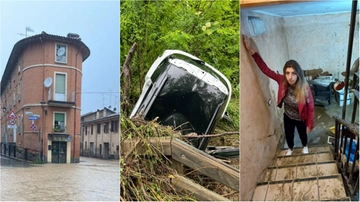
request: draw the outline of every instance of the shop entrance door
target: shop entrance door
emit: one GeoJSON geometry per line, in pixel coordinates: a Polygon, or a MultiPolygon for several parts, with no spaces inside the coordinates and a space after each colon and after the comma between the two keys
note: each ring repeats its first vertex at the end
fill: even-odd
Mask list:
{"type": "Polygon", "coordinates": [[[66,156],[67,146],[67,142],[61,141],[52,141],[52,163],[66,163],[66,156]]]}

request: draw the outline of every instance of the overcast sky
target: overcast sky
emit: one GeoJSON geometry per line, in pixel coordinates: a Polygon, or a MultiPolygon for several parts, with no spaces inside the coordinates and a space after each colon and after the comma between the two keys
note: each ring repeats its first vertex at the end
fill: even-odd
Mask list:
{"type": "Polygon", "coordinates": [[[25,29],[28,25],[35,32],[27,32],[28,36],[39,34],[43,31],[49,34],[56,35],[65,36],[69,33],[77,33],[90,50],[90,56],[83,62],[82,93],[82,107],[81,114],[95,111],[104,107],[116,107],[116,111],[119,112],[119,103],[120,95],[119,91],[120,57],[120,4],[118,0],[106,1],[86,1],[82,0],[76,1],[53,1],[22,1],[0,0],[0,69],[1,79],[11,52],[14,46],[17,42],[25,37],[25,29]]]}

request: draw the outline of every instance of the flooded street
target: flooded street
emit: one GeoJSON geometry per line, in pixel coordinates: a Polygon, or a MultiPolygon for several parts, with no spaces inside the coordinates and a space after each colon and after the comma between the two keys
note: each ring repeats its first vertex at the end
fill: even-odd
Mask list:
{"type": "Polygon", "coordinates": [[[83,157],[80,158],[80,163],[68,164],[29,164],[25,162],[21,162],[1,156],[1,163],[0,170],[1,182],[0,186],[1,190],[0,197],[1,201],[87,201],[119,201],[120,179],[119,160],[105,160],[83,157]]]}

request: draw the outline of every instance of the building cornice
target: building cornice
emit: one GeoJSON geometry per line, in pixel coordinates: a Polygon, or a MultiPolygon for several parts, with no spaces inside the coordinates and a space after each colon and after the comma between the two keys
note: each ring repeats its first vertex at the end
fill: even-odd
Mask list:
{"type": "MultiPolygon", "coordinates": [[[[20,110],[24,109],[28,107],[53,107],[51,106],[50,106],[47,104],[33,103],[29,103],[31,104],[27,104],[23,105],[21,109],[20,110]]],[[[70,108],[74,109],[74,108],[78,110],[82,110],[81,109],[80,107],[72,106],[70,107],[64,107],[66,108],[70,108]]]]}
{"type": "Polygon", "coordinates": [[[62,65],[52,64],[34,64],[36,65],[32,65],[24,68],[23,71],[24,72],[29,69],[33,68],[46,66],[47,67],[54,67],[63,68],[72,69],[78,71],[82,76],[82,71],[81,71],[77,68],[73,66],[62,65]]]}
{"type": "Polygon", "coordinates": [[[87,121],[82,121],[81,124],[84,125],[90,124],[93,123],[100,123],[105,121],[114,120],[119,120],[120,116],[117,112],[116,114],[112,114],[108,116],[100,118],[87,121]]]}

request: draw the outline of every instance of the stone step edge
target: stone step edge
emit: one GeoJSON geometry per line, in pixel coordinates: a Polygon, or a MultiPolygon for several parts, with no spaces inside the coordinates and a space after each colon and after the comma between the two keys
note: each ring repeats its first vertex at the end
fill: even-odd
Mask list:
{"type": "Polygon", "coordinates": [[[315,180],[330,179],[335,179],[337,178],[342,181],[342,177],[341,174],[334,174],[332,175],[323,176],[311,177],[299,178],[295,179],[281,180],[277,181],[273,181],[257,182],[257,186],[272,184],[280,184],[296,182],[309,181],[315,180]]]}
{"type": "Polygon", "coordinates": [[[267,170],[282,168],[288,168],[302,166],[312,165],[321,164],[330,164],[334,163],[336,166],[336,160],[328,160],[326,161],[317,162],[305,163],[293,164],[289,165],[275,166],[267,166],[269,167],[265,170],[267,170]]]}
{"type": "Polygon", "coordinates": [[[287,157],[298,156],[303,156],[317,154],[321,154],[328,153],[332,155],[333,155],[333,152],[329,151],[312,152],[311,152],[310,153],[310,150],[308,154],[297,153],[299,154],[296,153],[292,153],[294,154],[288,156],[284,155],[278,155],[278,153],[276,157],[279,158],[287,157]]]}

